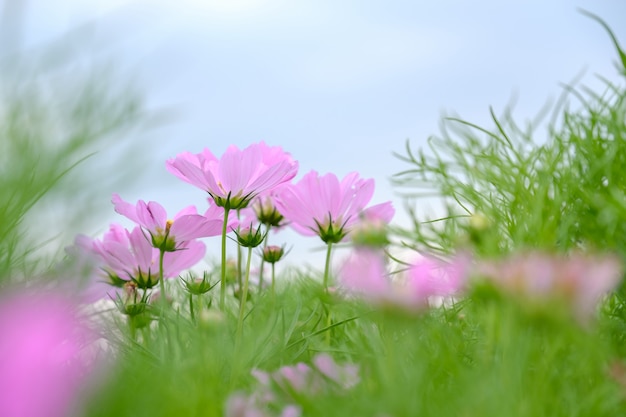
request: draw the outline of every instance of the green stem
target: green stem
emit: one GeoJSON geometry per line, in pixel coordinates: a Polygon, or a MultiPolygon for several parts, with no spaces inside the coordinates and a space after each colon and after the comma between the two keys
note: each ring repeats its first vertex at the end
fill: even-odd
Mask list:
{"type": "Polygon", "coordinates": [[[332,318],[330,308],[326,310],[327,315],[326,326],[327,329],[326,334],[326,345],[329,346],[331,345],[331,334],[332,330],[330,327],[332,323],[332,318]]]}
{"type": "MultiPolygon", "coordinates": [[[[328,286],[330,274],[331,253],[332,249],[332,242],[328,242],[324,273],[323,282],[324,291],[328,292],[328,286]]],[[[328,308],[327,313],[326,327],[329,327],[332,323],[331,312],[328,308]]],[[[331,331],[332,330],[328,329],[326,335],[326,344],[330,347],[331,337],[331,331]]]]}
{"type": "Polygon", "coordinates": [[[274,299],[275,293],[275,263],[272,263],[271,266],[271,291],[272,299],[274,299]]]}
{"type": "Polygon", "coordinates": [[[135,317],[130,315],[128,316],[127,316],[129,328],[130,336],[134,343],[137,339],[136,335],[137,333],[137,327],[135,323],[135,317]]]}
{"type": "Polygon", "coordinates": [[[192,321],[196,322],[195,321],[195,316],[193,304],[193,294],[189,293],[189,302],[190,314],[192,321]]]}
{"type": "MultiPolygon", "coordinates": [[[[265,264],[264,256],[262,256],[261,259],[260,269],[259,276],[259,291],[262,290],[263,286],[264,276],[263,272],[264,270],[264,262],[265,264]]],[[[268,224],[267,226],[265,238],[264,237],[263,252],[261,253],[265,253],[265,249],[267,248],[268,244],[269,237],[269,233],[271,229],[271,225],[268,224]]],[[[273,279],[272,281],[272,294],[273,292],[273,279]]]]}
{"type": "Polygon", "coordinates": [[[323,285],[325,290],[329,289],[328,288],[328,284],[330,272],[330,262],[331,256],[332,244],[330,241],[327,245],[327,251],[325,265],[323,281],[323,285]]]}
{"type": "Polygon", "coordinates": [[[229,211],[229,207],[224,207],[224,219],[222,231],[222,239],[221,246],[222,244],[221,259],[221,272],[220,295],[220,310],[224,311],[225,303],[226,279],[226,239],[229,211]]]}
{"type": "Polygon", "coordinates": [[[166,297],[165,287],[164,282],[164,278],[163,263],[165,251],[162,249],[160,249],[159,260],[159,283],[160,295],[162,311],[161,317],[162,316],[167,304],[166,297]]]}
{"type": "Polygon", "coordinates": [[[171,336],[169,328],[165,322],[165,311],[167,307],[167,302],[165,290],[164,280],[164,276],[163,263],[165,251],[161,249],[159,259],[159,281],[161,306],[160,317],[160,327],[164,328],[166,333],[166,338],[167,342],[166,344],[169,349],[170,350],[164,354],[172,354],[172,349],[171,336]]]}
{"type": "MultiPolygon", "coordinates": [[[[242,285],[242,267],[241,269],[242,254],[241,245],[237,244],[237,282],[239,290],[241,291],[242,285]]],[[[237,219],[239,223],[240,217],[240,209],[237,209],[236,214],[237,212],[237,219]]]]}
{"type": "Polygon", "coordinates": [[[249,247],[248,250],[246,269],[243,291],[240,295],[241,296],[240,303],[240,308],[238,320],[236,339],[235,346],[235,351],[237,352],[242,334],[243,328],[243,324],[245,308],[246,303],[247,299],[249,278],[250,271],[251,265],[252,251],[253,247],[249,247]]]}

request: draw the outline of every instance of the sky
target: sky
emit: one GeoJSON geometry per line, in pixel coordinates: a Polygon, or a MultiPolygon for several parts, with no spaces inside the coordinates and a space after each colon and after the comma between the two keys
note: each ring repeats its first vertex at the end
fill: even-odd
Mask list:
{"type": "MultiPolygon", "coordinates": [[[[21,41],[24,45],[37,44],[79,26],[90,55],[109,58],[113,67],[133,76],[150,109],[166,110],[163,123],[148,132],[150,163],[140,168],[143,174],[121,191],[103,188],[102,204],[109,204],[111,192],[118,191],[128,200],[157,200],[172,213],[190,204],[206,207],[204,192],[180,181],[165,170],[165,160],[185,151],[198,152],[207,147],[219,157],[231,143],[241,148],[262,140],[290,152],[300,163],[299,178],[310,170],[342,176],[356,170],[363,178],[374,178],[377,186],[372,204],[392,200],[397,210],[396,223],[405,224],[408,218],[390,177],[408,167],[393,155],[403,153],[407,139],[414,150],[423,146],[429,136],[438,134],[441,116],[453,114],[488,128],[490,105],[498,115],[516,98],[514,115],[521,121],[534,117],[548,100],[554,100],[563,92],[560,83],[568,83],[581,74],[584,85],[599,86],[595,73],[618,81],[614,63],[617,56],[604,29],[577,10],[581,7],[602,17],[626,46],[626,2],[619,0],[442,1],[302,0],[158,0],[146,1],[18,0],[12,4],[21,12],[21,41]]],[[[272,243],[294,245],[289,259],[322,268],[323,250],[310,254],[322,241],[286,232],[272,237],[272,243]]],[[[113,151],[119,144],[115,138],[95,158],[114,165],[113,151]]],[[[101,220],[102,226],[84,232],[88,234],[104,230],[110,221],[121,221],[111,210],[112,216],[101,220]]],[[[418,213],[427,216],[429,204],[418,202],[418,213]]],[[[209,248],[217,259],[216,246],[209,248]]]]}

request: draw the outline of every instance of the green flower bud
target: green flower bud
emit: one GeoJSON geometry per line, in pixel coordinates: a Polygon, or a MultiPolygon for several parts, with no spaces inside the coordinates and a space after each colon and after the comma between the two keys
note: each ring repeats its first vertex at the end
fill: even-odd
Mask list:
{"type": "Polygon", "coordinates": [[[194,295],[200,295],[206,293],[216,286],[219,282],[211,284],[210,281],[210,275],[205,271],[202,278],[194,278],[190,275],[187,280],[181,278],[184,283],[186,288],[188,292],[194,295]]]}
{"type": "Polygon", "coordinates": [[[285,254],[284,247],[281,247],[273,245],[272,246],[268,246],[264,248],[262,255],[264,261],[273,264],[279,261],[283,256],[285,254]]]}
{"type": "Polygon", "coordinates": [[[116,304],[119,311],[123,314],[133,317],[143,314],[146,311],[147,303],[145,296],[140,296],[137,290],[138,286],[135,282],[129,281],[123,286],[123,296],[117,295],[116,304]]]}
{"type": "Polygon", "coordinates": [[[386,246],[389,242],[387,235],[387,226],[382,220],[365,220],[356,225],[355,227],[351,232],[351,239],[354,245],[364,247],[377,247],[377,248],[386,246]]]}
{"type": "Polygon", "coordinates": [[[253,208],[259,222],[267,226],[279,227],[281,223],[284,218],[282,214],[278,211],[273,203],[271,198],[259,198],[254,205],[253,208]]]}
{"type": "Polygon", "coordinates": [[[245,228],[240,228],[234,233],[236,234],[238,243],[243,247],[252,248],[259,246],[263,241],[266,235],[267,234],[263,233],[261,227],[255,229],[251,227],[243,227],[245,228]]]}
{"type": "Polygon", "coordinates": [[[144,289],[150,289],[157,285],[159,280],[158,275],[153,273],[149,270],[145,272],[139,269],[136,274],[132,281],[136,284],[138,288],[144,289]]]}

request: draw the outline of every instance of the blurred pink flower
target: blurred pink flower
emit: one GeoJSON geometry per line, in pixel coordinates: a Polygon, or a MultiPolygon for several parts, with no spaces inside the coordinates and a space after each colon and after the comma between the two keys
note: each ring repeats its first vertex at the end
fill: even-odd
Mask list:
{"type": "MultiPolygon", "coordinates": [[[[344,389],[349,389],[356,385],[359,381],[359,366],[352,364],[338,365],[331,356],[325,353],[319,353],[312,360],[314,368],[302,362],[289,366],[284,366],[277,370],[271,373],[264,372],[256,369],[252,371],[253,376],[266,388],[272,388],[272,384],[277,384],[281,389],[288,393],[292,391],[303,394],[314,395],[318,393],[328,385],[328,381],[331,381],[344,389]]],[[[270,395],[266,398],[275,398],[275,395],[270,395]]]]}
{"type": "Polygon", "coordinates": [[[574,253],[568,256],[536,252],[528,252],[515,254],[500,261],[483,261],[476,266],[476,274],[488,280],[497,287],[515,296],[525,297],[534,301],[548,302],[554,300],[560,300],[569,304],[578,319],[585,321],[592,316],[601,298],[616,287],[621,280],[623,271],[620,261],[614,256],[595,256],[578,253],[574,253]]]}
{"type": "Polygon", "coordinates": [[[357,248],[344,264],[339,274],[342,286],[350,292],[358,295],[368,302],[383,307],[398,308],[410,311],[419,311],[427,307],[429,298],[434,296],[447,297],[457,294],[463,287],[467,273],[469,262],[462,256],[458,256],[450,263],[432,258],[425,257],[412,264],[404,274],[388,274],[384,252],[366,248],[357,248]]]}
{"type": "Polygon", "coordinates": [[[166,165],[168,170],[181,179],[208,192],[216,204],[227,209],[237,209],[246,207],[254,197],[292,179],[296,175],[298,168],[298,163],[279,147],[271,147],[262,142],[249,146],[241,151],[234,145],[229,146],[220,159],[206,148],[199,154],[185,152],[167,161],[166,165]]]}
{"type": "Polygon", "coordinates": [[[226,405],[226,417],[269,417],[268,410],[273,409],[281,410],[280,417],[299,417],[302,413],[301,407],[293,403],[294,397],[305,396],[312,397],[327,389],[336,393],[337,389],[346,390],[354,387],[359,381],[359,366],[352,364],[338,365],[330,355],[321,352],[312,359],[313,367],[301,362],[291,366],[284,366],[276,371],[270,373],[253,369],[252,374],[260,385],[249,397],[242,393],[236,393],[230,396],[226,405]]]}
{"type": "Polygon", "coordinates": [[[64,298],[56,294],[35,294],[31,292],[5,295],[0,299],[0,379],[0,417],[68,417],[78,413],[81,401],[86,393],[84,388],[89,379],[93,377],[93,364],[84,353],[84,348],[92,339],[92,333],[77,317],[72,305],[64,298]]]}
{"type": "Polygon", "coordinates": [[[260,400],[255,395],[247,396],[242,393],[235,393],[228,398],[225,410],[225,417],[232,417],[300,417],[302,414],[300,407],[290,404],[286,405],[280,412],[280,414],[270,413],[266,406],[265,402],[260,400]]]}
{"type": "Polygon", "coordinates": [[[379,204],[366,209],[365,207],[372,198],[374,191],[374,179],[360,179],[357,173],[350,173],[341,181],[333,174],[319,176],[317,172],[311,171],[302,178],[298,183],[286,186],[281,190],[277,203],[278,209],[295,230],[304,235],[312,236],[317,235],[326,243],[336,243],[342,241],[356,222],[360,221],[360,215],[369,218],[376,218],[389,223],[394,214],[394,210],[390,202],[379,204]]]}
{"type": "Polygon", "coordinates": [[[125,201],[117,194],[113,194],[112,200],[116,211],[144,228],[150,234],[152,245],[157,248],[167,251],[174,251],[179,249],[184,242],[194,239],[204,237],[216,236],[222,234],[223,216],[223,209],[216,207],[208,209],[204,216],[197,214],[195,206],[190,206],[177,213],[172,220],[168,219],[165,209],[158,203],[151,201],[147,203],[140,199],[135,206],[125,201]]]}
{"type": "Polygon", "coordinates": [[[359,369],[358,365],[352,364],[347,364],[342,366],[337,364],[330,354],[320,353],[313,358],[313,363],[319,372],[345,389],[349,389],[355,386],[360,381],[359,374],[359,369]]]}
{"type": "MultiPolygon", "coordinates": [[[[129,281],[135,282],[141,288],[150,288],[158,283],[159,271],[159,259],[160,251],[154,247],[146,240],[140,227],[136,227],[130,232],[119,225],[113,224],[101,240],[92,240],[92,250],[100,259],[102,268],[108,275],[108,283],[113,285],[120,286],[129,281]]],[[[184,270],[192,267],[203,258],[206,249],[204,243],[194,240],[182,242],[176,252],[165,252],[163,260],[163,274],[164,278],[176,277],[184,270]]]]}

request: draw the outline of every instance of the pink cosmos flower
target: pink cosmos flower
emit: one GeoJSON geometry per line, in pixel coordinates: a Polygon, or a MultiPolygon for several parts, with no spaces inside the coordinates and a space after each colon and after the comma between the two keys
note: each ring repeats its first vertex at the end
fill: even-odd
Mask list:
{"type": "Polygon", "coordinates": [[[516,254],[499,261],[483,261],[476,266],[476,274],[491,282],[500,289],[513,295],[527,298],[533,301],[548,302],[555,300],[565,301],[571,308],[574,314],[580,321],[585,322],[593,315],[600,299],[618,285],[622,277],[622,265],[616,257],[608,256],[594,256],[578,253],[568,256],[534,252],[516,254]]]}
{"type": "Polygon", "coordinates": [[[320,353],[313,358],[313,362],[318,371],[327,378],[336,383],[344,389],[349,389],[355,386],[360,381],[359,374],[359,369],[358,365],[352,364],[338,365],[333,358],[333,357],[325,353],[320,353]]]}
{"type": "MultiPolygon", "coordinates": [[[[328,385],[328,381],[331,381],[344,389],[349,389],[355,386],[359,381],[359,366],[352,364],[338,365],[331,356],[325,353],[319,353],[313,359],[313,367],[301,362],[291,366],[284,366],[277,370],[271,373],[264,372],[256,369],[252,371],[252,375],[266,388],[272,388],[273,384],[277,384],[282,389],[286,392],[294,391],[301,394],[315,395],[328,385]]],[[[269,398],[275,398],[274,394],[266,397],[269,398]]]]}
{"type": "Polygon", "coordinates": [[[251,396],[247,396],[242,393],[235,393],[228,398],[225,410],[225,417],[272,417],[276,416],[281,417],[299,417],[302,415],[302,411],[300,407],[291,404],[287,405],[281,410],[280,414],[269,413],[265,404],[265,403],[253,395],[251,396]]]}
{"type": "MultiPolygon", "coordinates": [[[[135,282],[140,288],[151,288],[158,283],[159,271],[159,261],[160,251],[152,246],[145,238],[140,227],[135,227],[130,233],[120,225],[113,224],[101,240],[94,240],[92,244],[92,250],[99,256],[103,270],[108,274],[108,283],[120,287],[125,283],[129,281],[135,282]]],[[[163,260],[163,278],[170,278],[178,276],[182,270],[190,268],[202,259],[205,253],[205,245],[201,242],[193,240],[181,243],[176,252],[165,252],[163,260]]]]}
{"type": "Polygon", "coordinates": [[[374,179],[360,179],[357,173],[350,173],[341,181],[333,174],[319,176],[317,172],[312,171],[307,174],[296,184],[286,186],[281,192],[277,201],[278,209],[291,224],[293,228],[303,235],[318,235],[326,243],[337,243],[344,239],[354,225],[360,220],[361,216],[368,218],[378,218],[386,222],[390,221],[394,214],[394,210],[390,202],[385,203],[366,208],[374,193],[374,179]]]}
{"type": "Polygon", "coordinates": [[[250,146],[240,151],[235,145],[230,145],[219,160],[215,155],[205,148],[199,155],[185,152],[167,161],[166,165],[168,170],[181,179],[208,192],[216,204],[227,209],[237,209],[246,207],[251,200],[259,194],[291,180],[296,175],[299,164],[279,147],[271,147],[261,142],[250,146]]]}
{"type": "Polygon", "coordinates": [[[280,417],[299,417],[302,413],[301,407],[292,403],[295,395],[312,397],[326,390],[347,390],[353,388],[359,381],[359,366],[352,364],[338,365],[330,355],[322,353],[313,357],[313,367],[301,362],[291,366],[283,366],[279,370],[269,373],[255,369],[251,372],[260,385],[256,391],[248,396],[242,393],[236,393],[230,396],[226,405],[226,417],[268,417],[267,410],[272,409],[280,409],[280,417]]]}
{"type": "Polygon", "coordinates": [[[112,201],[115,207],[115,211],[133,221],[149,232],[153,247],[168,251],[174,251],[179,249],[184,242],[194,239],[203,237],[216,236],[222,234],[223,216],[223,209],[215,206],[209,208],[204,216],[197,214],[195,206],[187,207],[174,216],[173,220],[169,220],[165,209],[158,203],[151,201],[147,203],[140,199],[135,206],[125,201],[117,194],[113,194],[112,201]]]}
{"type": "Polygon", "coordinates": [[[84,353],[85,345],[92,340],[91,332],[77,317],[72,305],[65,299],[57,294],[37,294],[30,292],[5,295],[0,299],[0,379],[0,415],[4,417],[65,417],[77,415],[81,399],[85,396],[84,386],[93,376],[93,363],[88,360],[84,353]]]}
{"type": "Polygon", "coordinates": [[[429,297],[448,297],[457,294],[464,285],[469,263],[463,256],[459,256],[450,263],[446,263],[437,259],[425,257],[413,263],[403,276],[388,274],[384,253],[367,248],[358,248],[345,263],[340,271],[340,281],[343,287],[350,292],[358,295],[373,304],[383,307],[398,308],[409,311],[420,311],[428,307],[429,297]]]}

